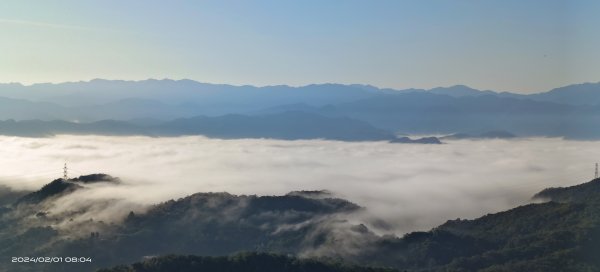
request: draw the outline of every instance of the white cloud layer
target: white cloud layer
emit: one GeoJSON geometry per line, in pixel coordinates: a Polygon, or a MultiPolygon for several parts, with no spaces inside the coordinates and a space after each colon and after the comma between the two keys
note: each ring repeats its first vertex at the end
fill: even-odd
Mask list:
{"type": "Polygon", "coordinates": [[[326,189],[367,208],[368,214],[389,221],[396,234],[417,230],[426,230],[450,219],[478,217],[487,213],[496,212],[529,202],[532,195],[546,187],[571,185],[591,180],[594,162],[600,159],[600,142],[570,141],[559,139],[537,138],[513,140],[468,140],[452,141],[442,145],[413,145],[378,142],[355,143],[331,141],[223,140],[194,137],[163,138],[133,137],[58,136],[51,138],[34,138],[0,137],[0,182],[15,188],[36,189],[54,179],[62,176],[62,167],[65,160],[70,164],[72,176],[100,172],[119,177],[126,183],[121,186],[96,186],[77,194],[79,201],[112,198],[123,198],[136,204],[150,204],[199,192],[224,191],[236,194],[284,194],[293,190],[311,190],[326,189]]]}

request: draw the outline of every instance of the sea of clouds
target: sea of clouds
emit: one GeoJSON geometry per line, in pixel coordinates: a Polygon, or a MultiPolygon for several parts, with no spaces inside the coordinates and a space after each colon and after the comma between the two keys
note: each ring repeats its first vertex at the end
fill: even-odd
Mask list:
{"type": "Polygon", "coordinates": [[[107,216],[130,211],[124,202],[138,207],[185,196],[197,192],[228,192],[235,194],[280,195],[296,190],[327,190],[367,208],[363,214],[356,217],[357,221],[379,218],[389,222],[389,228],[370,225],[380,232],[403,233],[418,230],[427,230],[450,219],[473,218],[531,202],[531,196],[544,188],[573,185],[592,179],[594,163],[600,159],[600,142],[588,141],[571,141],[555,138],[531,138],[512,140],[465,140],[449,141],[441,145],[395,144],[384,142],[346,142],[317,140],[291,141],[259,139],[225,140],[191,137],[156,138],[148,137],[58,136],[49,138],[0,137],[0,183],[16,189],[36,190],[42,185],[62,176],[63,163],[68,162],[70,176],[94,173],[105,173],[122,178],[121,186],[92,186],[90,190],[78,191],[73,197],[62,199],[62,208],[98,200],[115,199],[121,204],[96,211],[107,216]]]}

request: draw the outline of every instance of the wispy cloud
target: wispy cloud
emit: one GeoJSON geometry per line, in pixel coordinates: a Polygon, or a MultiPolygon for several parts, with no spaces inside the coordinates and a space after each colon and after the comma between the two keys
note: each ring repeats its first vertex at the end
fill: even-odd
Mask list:
{"type": "Polygon", "coordinates": [[[107,29],[89,27],[83,26],[63,24],[60,24],[45,22],[25,20],[8,19],[0,18],[0,24],[4,24],[17,25],[31,27],[46,28],[59,29],[74,30],[97,31],[102,31],[107,29]]]}
{"type": "Polygon", "coordinates": [[[366,217],[385,218],[391,225],[392,230],[398,234],[415,230],[426,230],[454,218],[471,218],[507,209],[529,202],[532,195],[544,188],[578,183],[590,179],[594,160],[600,156],[597,142],[585,142],[538,138],[534,139],[475,141],[453,141],[443,145],[407,145],[378,142],[353,143],[330,141],[223,140],[196,137],[164,138],[136,137],[60,136],[53,138],[18,138],[1,136],[0,165],[0,183],[16,188],[36,189],[53,179],[62,176],[62,167],[65,160],[69,161],[69,174],[75,176],[88,173],[105,172],[122,178],[124,185],[100,187],[73,195],[82,197],[73,202],[87,203],[93,199],[123,199],[136,204],[146,205],[184,196],[195,192],[226,191],[236,194],[284,194],[293,190],[307,190],[326,189],[367,208],[367,214],[357,219],[359,221],[366,217]]]}

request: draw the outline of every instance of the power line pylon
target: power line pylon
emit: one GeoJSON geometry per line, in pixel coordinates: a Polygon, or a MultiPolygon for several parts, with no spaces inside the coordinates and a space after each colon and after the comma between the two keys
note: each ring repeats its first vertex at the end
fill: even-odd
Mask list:
{"type": "Polygon", "coordinates": [[[63,178],[64,180],[68,180],[68,170],[67,163],[65,162],[63,170],[63,178]]]}

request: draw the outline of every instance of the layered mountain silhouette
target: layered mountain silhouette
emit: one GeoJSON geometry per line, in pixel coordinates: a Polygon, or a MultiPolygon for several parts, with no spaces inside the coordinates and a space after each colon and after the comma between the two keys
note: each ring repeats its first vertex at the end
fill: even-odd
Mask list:
{"type": "Polygon", "coordinates": [[[516,138],[517,136],[507,131],[489,131],[477,134],[461,133],[457,133],[440,137],[440,139],[509,139],[516,138]]]}
{"type": "Polygon", "coordinates": [[[442,142],[436,137],[424,137],[416,139],[412,139],[408,137],[400,137],[389,141],[392,143],[409,143],[428,144],[441,144],[442,142]]]}
{"type": "Polygon", "coordinates": [[[248,271],[238,270],[252,262],[258,267],[278,268],[282,271],[305,271],[296,269],[310,267],[321,269],[312,271],[386,271],[370,267],[388,267],[403,271],[595,271],[600,269],[600,263],[595,255],[600,249],[600,182],[596,180],[572,187],[546,189],[534,196],[549,202],[525,205],[506,211],[471,220],[453,219],[429,231],[409,233],[401,237],[376,234],[365,225],[349,220],[357,212],[364,212],[363,208],[351,202],[338,198],[326,191],[300,191],[281,196],[234,195],[226,193],[198,193],[182,198],[153,205],[142,211],[121,210],[111,222],[93,220],[85,210],[106,206],[105,201],[89,199],[87,204],[62,208],[59,213],[48,212],[48,208],[64,203],[74,195],[88,192],[100,181],[105,186],[121,186],[121,181],[106,175],[97,174],[69,180],[54,181],[17,201],[25,204],[4,206],[0,219],[0,255],[7,258],[27,254],[35,256],[90,256],[94,261],[74,264],[13,264],[9,271],[39,271],[49,267],[63,271],[85,271],[131,263],[104,271],[168,271],[174,267],[182,271],[193,269],[215,269],[219,271],[248,271]],[[236,255],[239,251],[258,252],[236,255]],[[199,256],[233,256],[229,257],[203,257],[199,256]],[[169,255],[173,255],[155,258],[150,256],[169,255]]]}
{"type": "Polygon", "coordinates": [[[391,132],[376,128],[365,122],[345,117],[327,117],[316,114],[303,112],[286,112],[282,113],[258,116],[240,115],[228,115],[213,117],[201,116],[189,118],[183,118],[147,125],[137,125],[131,122],[108,120],[89,123],[79,123],[63,121],[43,121],[39,120],[17,121],[12,120],[0,121],[0,135],[39,137],[53,136],[58,134],[95,135],[137,135],[162,136],[203,135],[209,137],[227,139],[254,138],[263,138],[293,140],[308,139],[323,139],[353,141],[371,141],[392,140],[396,138],[391,132]]]}
{"type": "Polygon", "coordinates": [[[415,89],[400,90],[382,89],[367,85],[315,84],[301,87],[279,86],[256,87],[252,86],[237,86],[201,83],[190,80],[156,80],[130,81],[97,79],[87,82],[75,82],[55,84],[36,84],[29,86],[17,84],[0,84],[0,120],[36,120],[48,121],[59,120],[82,123],[90,123],[103,120],[128,121],[137,125],[153,125],[178,119],[205,117],[219,117],[231,115],[258,116],[297,112],[309,113],[331,118],[344,117],[366,122],[377,128],[397,133],[412,134],[450,134],[467,131],[474,134],[495,130],[504,130],[522,136],[545,136],[581,139],[600,139],[600,128],[588,125],[600,121],[600,83],[589,83],[566,86],[541,93],[528,95],[487,90],[482,91],[460,85],[427,90],[415,89]]]}

